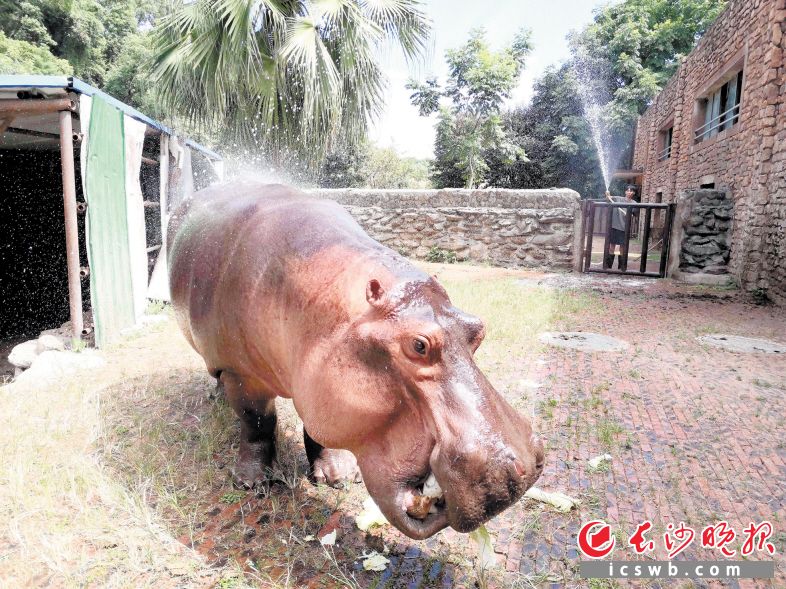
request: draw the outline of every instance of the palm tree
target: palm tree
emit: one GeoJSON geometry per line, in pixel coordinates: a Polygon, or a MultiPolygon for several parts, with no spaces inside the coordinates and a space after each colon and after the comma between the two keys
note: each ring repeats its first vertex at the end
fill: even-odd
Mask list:
{"type": "Polygon", "coordinates": [[[304,159],[313,167],[319,164],[327,151],[344,142],[354,144],[365,136],[369,119],[379,114],[384,98],[385,80],[377,59],[385,43],[398,44],[410,61],[423,55],[430,33],[430,24],[418,0],[197,0],[182,4],[161,21],[155,32],[154,72],[163,103],[195,124],[220,131],[264,149],[268,157],[280,163],[292,157],[304,159]]]}

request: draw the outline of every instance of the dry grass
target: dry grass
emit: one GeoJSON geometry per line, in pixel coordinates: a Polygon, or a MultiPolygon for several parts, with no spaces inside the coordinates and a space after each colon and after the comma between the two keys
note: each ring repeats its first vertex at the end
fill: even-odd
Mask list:
{"type": "Polygon", "coordinates": [[[108,425],[102,419],[102,393],[109,382],[122,377],[114,373],[109,351],[110,366],[82,379],[77,378],[43,389],[7,387],[0,391],[0,489],[0,574],[5,586],[82,586],[129,587],[190,585],[211,586],[217,572],[206,569],[202,559],[175,541],[160,524],[144,495],[119,483],[102,458],[99,441],[108,425]]]}
{"type": "MultiPolygon", "coordinates": [[[[42,390],[21,390],[13,386],[0,391],[0,534],[0,577],[6,586],[86,586],[133,587],[148,586],[295,587],[302,571],[315,571],[329,584],[347,586],[374,585],[378,576],[365,574],[362,584],[351,570],[363,547],[347,542],[329,551],[305,539],[316,534],[332,512],[358,513],[366,492],[361,484],[343,491],[312,486],[307,479],[301,427],[290,402],[279,402],[279,463],[271,477],[277,482],[259,496],[234,490],[226,476],[237,440],[236,418],[223,401],[207,399],[214,385],[198,356],[188,348],[172,320],[127,337],[122,343],[104,351],[107,367],[42,390]],[[270,520],[255,540],[255,557],[211,564],[189,547],[213,534],[205,527],[207,510],[216,505],[266,513],[270,520]]],[[[478,352],[478,362],[499,389],[522,410],[531,410],[536,400],[533,391],[522,384],[527,364],[541,348],[536,334],[556,327],[592,303],[590,295],[519,286],[516,272],[462,266],[440,278],[456,305],[485,319],[489,336],[478,352]]],[[[451,544],[433,557],[471,572],[472,568],[467,552],[451,544]]],[[[220,536],[229,553],[241,546],[248,530],[242,522],[220,536]]]]}

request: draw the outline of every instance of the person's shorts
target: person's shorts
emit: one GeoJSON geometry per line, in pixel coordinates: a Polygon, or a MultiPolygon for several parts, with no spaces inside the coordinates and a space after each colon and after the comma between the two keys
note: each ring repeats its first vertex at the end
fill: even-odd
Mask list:
{"type": "Polygon", "coordinates": [[[625,245],[625,231],[613,228],[612,227],[610,237],[610,243],[616,245],[625,245]]]}

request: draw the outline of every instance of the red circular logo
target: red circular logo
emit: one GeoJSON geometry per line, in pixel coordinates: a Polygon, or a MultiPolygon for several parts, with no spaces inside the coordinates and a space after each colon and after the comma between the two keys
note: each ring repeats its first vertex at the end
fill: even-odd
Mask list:
{"type": "Polygon", "coordinates": [[[577,538],[578,546],[582,553],[589,558],[598,559],[602,558],[608,555],[613,551],[615,544],[615,538],[611,533],[611,527],[602,520],[594,520],[582,526],[577,538]]]}

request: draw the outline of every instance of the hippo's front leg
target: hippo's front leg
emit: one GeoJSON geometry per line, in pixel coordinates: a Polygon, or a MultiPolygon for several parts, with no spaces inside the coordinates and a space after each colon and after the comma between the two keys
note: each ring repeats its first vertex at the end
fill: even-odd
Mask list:
{"type": "Polygon", "coordinates": [[[304,427],[304,443],[313,478],[318,483],[325,483],[331,486],[338,486],[347,482],[362,482],[362,477],[354,455],[346,450],[325,448],[311,438],[304,427]]]}
{"type": "Polygon", "coordinates": [[[252,488],[261,484],[265,481],[266,470],[271,466],[275,456],[275,432],[277,420],[275,404],[275,399],[261,392],[250,390],[243,380],[231,373],[221,372],[220,381],[228,401],[240,419],[240,439],[238,456],[236,464],[232,471],[233,482],[240,487],[252,488]]]}

